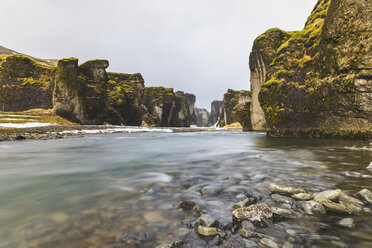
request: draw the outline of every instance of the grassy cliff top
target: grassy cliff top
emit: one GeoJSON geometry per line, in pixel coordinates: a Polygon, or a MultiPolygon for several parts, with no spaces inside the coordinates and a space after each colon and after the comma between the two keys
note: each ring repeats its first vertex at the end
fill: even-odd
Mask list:
{"type": "Polygon", "coordinates": [[[57,66],[58,60],[54,59],[41,59],[37,58],[24,54],[17,52],[13,50],[12,50],[0,45],[0,55],[6,56],[11,55],[22,55],[27,57],[45,66],[53,66],[53,67],[57,66]]]}

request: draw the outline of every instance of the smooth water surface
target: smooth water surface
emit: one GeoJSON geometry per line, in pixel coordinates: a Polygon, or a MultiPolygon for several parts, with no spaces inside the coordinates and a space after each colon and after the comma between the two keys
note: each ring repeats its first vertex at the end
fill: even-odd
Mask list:
{"type": "MultiPolygon", "coordinates": [[[[270,198],[268,188],[270,182],[308,185],[316,191],[340,188],[352,194],[364,188],[372,189],[372,172],[365,169],[372,160],[372,147],[369,143],[352,141],[306,139],[270,138],[261,133],[215,132],[196,132],[192,133],[147,133],[96,135],[80,138],[76,137],[60,140],[12,142],[0,143],[0,247],[154,247],[158,244],[182,238],[187,241],[185,247],[208,247],[193,231],[182,224],[182,220],[197,217],[192,211],[183,211],[175,208],[180,200],[192,200],[203,206],[206,212],[221,221],[231,221],[232,204],[237,202],[234,186],[243,185],[263,202],[270,198]],[[129,233],[140,232],[151,234],[149,239],[129,241],[129,233]],[[216,194],[202,196],[200,190],[207,185],[221,187],[216,194]],[[362,173],[366,178],[345,176],[346,171],[362,173]]],[[[348,231],[333,224],[343,217],[334,215],[319,219],[307,217],[275,223],[274,227],[267,229],[266,233],[276,239],[279,245],[289,240],[296,247],[372,247],[372,214],[364,213],[355,217],[356,227],[348,231]],[[287,232],[288,228],[296,230],[302,236],[293,238],[287,232]]],[[[232,238],[233,247],[239,247],[241,239],[237,233],[236,241],[232,238]]]]}

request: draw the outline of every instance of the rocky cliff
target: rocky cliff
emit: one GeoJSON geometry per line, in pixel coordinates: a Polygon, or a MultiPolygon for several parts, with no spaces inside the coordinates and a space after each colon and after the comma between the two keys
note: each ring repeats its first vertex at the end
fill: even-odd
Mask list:
{"type": "Polygon", "coordinates": [[[144,107],[145,114],[143,116],[142,124],[146,126],[174,127],[188,127],[191,125],[190,108],[191,105],[194,106],[195,102],[191,100],[196,98],[190,94],[189,94],[187,98],[185,93],[181,91],[174,92],[172,88],[154,87],[145,87],[142,103],[144,107]]]}
{"type": "Polygon", "coordinates": [[[225,93],[224,98],[222,102],[222,111],[220,117],[220,121],[219,125],[222,126],[231,124],[235,122],[240,122],[245,130],[251,130],[251,124],[250,120],[241,118],[245,116],[250,116],[251,91],[240,90],[242,91],[237,91],[230,89],[225,93]]]}
{"type": "Polygon", "coordinates": [[[294,32],[287,32],[277,29],[271,29],[256,39],[250,58],[250,66],[252,74],[252,121],[254,130],[265,126],[260,124],[265,116],[269,134],[275,136],[333,136],[353,138],[371,138],[372,122],[372,38],[371,34],[372,20],[372,2],[356,0],[319,0],[307,21],[303,30],[294,32]],[[254,97],[258,94],[259,104],[254,97]],[[264,114],[259,110],[261,106],[264,114]]]}
{"type": "Polygon", "coordinates": [[[221,114],[223,110],[222,109],[222,101],[220,101],[216,100],[211,103],[211,110],[209,122],[212,126],[215,125],[217,126],[220,120],[221,114]]]}
{"type": "Polygon", "coordinates": [[[195,108],[195,112],[196,118],[195,125],[199,127],[207,127],[211,126],[210,121],[209,123],[210,114],[207,109],[201,108],[195,108]]]}
{"type": "Polygon", "coordinates": [[[175,92],[171,89],[159,87],[152,87],[146,88],[141,74],[129,74],[105,72],[109,64],[107,60],[92,60],[79,65],[76,58],[63,59],[59,60],[56,67],[43,65],[30,56],[18,55],[6,55],[15,51],[0,47],[0,54],[7,54],[0,56],[0,111],[23,111],[38,108],[48,109],[53,108],[54,113],[71,121],[87,125],[110,124],[136,126],[140,125],[186,127],[190,126],[195,117],[195,96],[181,91],[175,92]]]}
{"type": "Polygon", "coordinates": [[[8,56],[0,56],[0,111],[20,111],[37,108],[52,108],[52,96],[54,85],[55,68],[53,67],[45,66],[36,62],[30,58],[22,55],[12,55],[8,56]]]}
{"type": "Polygon", "coordinates": [[[53,112],[71,121],[86,124],[101,124],[105,121],[107,96],[107,75],[105,69],[109,66],[108,61],[102,60],[89,61],[79,66],[78,64],[78,60],[74,58],[63,59],[58,62],[55,78],[55,84],[53,96],[53,112]]]}
{"type": "Polygon", "coordinates": [[[108,91],[107,114],[107,122],[118,125],[122,124],[130,126],[137,126],[141,125],[144,112],[142,101],[145,87],[144,82],[142,75],[138,73],[134,74],[117,73],[107,72],[108,78],[108,91]]]}

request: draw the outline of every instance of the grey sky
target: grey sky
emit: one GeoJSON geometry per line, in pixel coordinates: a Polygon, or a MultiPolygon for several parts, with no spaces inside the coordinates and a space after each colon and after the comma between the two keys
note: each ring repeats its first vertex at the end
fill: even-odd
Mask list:
{"type": "Polygon", "coordinates": [[[91,59],[101,58],[110,60],[109,71],[133,73],[141,72],[147,86],[161,85],[192,93],[197,96],[197,106],[210,109],[210,101],[221,99],[228,88],[239,89],[250,89],[249,78],[248,58],[254,39],[269,28],[278,27],[287,30],[301,30],[308,16],[315,5],[317,0],[137,0],[0,0],[2,22],[0,44],[16,51],[42,58],[78,57],[81,62],[91,59]]]}

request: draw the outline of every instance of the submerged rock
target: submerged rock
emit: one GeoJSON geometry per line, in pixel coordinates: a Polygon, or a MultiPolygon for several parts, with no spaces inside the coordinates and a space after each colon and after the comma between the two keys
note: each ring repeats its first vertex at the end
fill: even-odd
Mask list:
{"type": "Polygon", "coordinates": [[[355,194],[362,200],[362,201],[367,203],[372,204],[372,193],[371,191],[367,189],[364,189],[355,194]]]}
{"type": "Polygon", "coordinates": [[[196,203],[192,201],[189,201],[185,200],[179,203],[179,208],[182,208],[184,210],[189,210],[193,209],[194,206],[196,206],[196,203]]]}
{"type": "Polygon", "coordinates": [[[274,215],[274,217],[289,218],[295,218],[299,216],[299,214],[293,211],[294,210],[280,208],[276,207],[271,207],[271,211],[274,215]]]}
{"type": "Polygon", "coordinates": [[[260,243],[271,248],[279,248],[278,244],[276,242],[269,238],[265,238],[261,239],[260,243]]]}
{"type": "Polygon", "coordinates": [[[297,204],[303,212],[309,215],[319,216],[324,215],[326,214],[326,210],[323,205],[317,202],[313,201],[306,201],[302,202],[298,202],[297,204]]]}
{"type": "Polygon", "coordinates": [[[274,193],[276,193],[288,195],[292,195],[300,193],[307,193],[311,192],[311,189],[305,186],[291,186],[279,184],[271,183],[269,186],[269,190],[274,193]]]}
{"type": "Polygon", "coordinates": [[[336,224],[343,227],[347,228],[351,228],[355,227],[354,220],[351,218],[347,218],[343,219],[337,222],[336,224]]]}
{"type": "Polygon", "coordinates": [[[248,199],[246,199],[242,201],[237,203],[232,206],[233,209],[237,209],[249,206],[251,203],[252,202],[248,199]]]}
{"type": "Polygon", "coordinates": [[[181,246],[185,243],[181,240],[173,242],[172,242],[165,244],[161,244],[163,245],[156,246],[156,248],[176,248],[181,246]]]}
{"type": "Polygon", "coordinates": [[[218,221],[210,216],[208,215],[203,214],[199,217],[198,222],[199,224],[205,227],[217,227],[218,225],[218,221]]]}
{"type": "Polygon", "coordinates": [[[245,238],[263,238],[264,236],[264,235],[257,232],[256,232],[242,228],[239,232],[239,234],[245,238]]]}
{"type": "Polygon", "coordinates": [[[203,187],[201,191],[202,195],[205,196],[212,196],[217,194],[223,189],[222,186],[218,185],[210,185],[203,187]]]}
{"type": "Polygon", "coordinates": [[[213,236],[218,234],[218,232],[217,228],[213,227],[206,227],[199,225],[197,228],[197,233],[203,236],[213,236]]]}
{"type": "Polygon", "coordinates": [[[240,222],[246,220],[250,221],[255,225],[260,225],[267,226],[272,225],[272,213],[269,207],[265,204],[259,204],[255,205],[252,205],[248,207],[244,208],[241,208],[234,210],[232,214],[235,221],[240,222]]]}
{"type": "Polygon", "coordinates": [[[243,229],[251,230],[255,230],[255,226],[249,221],[243,221],[241,225],[243,229]]]}

